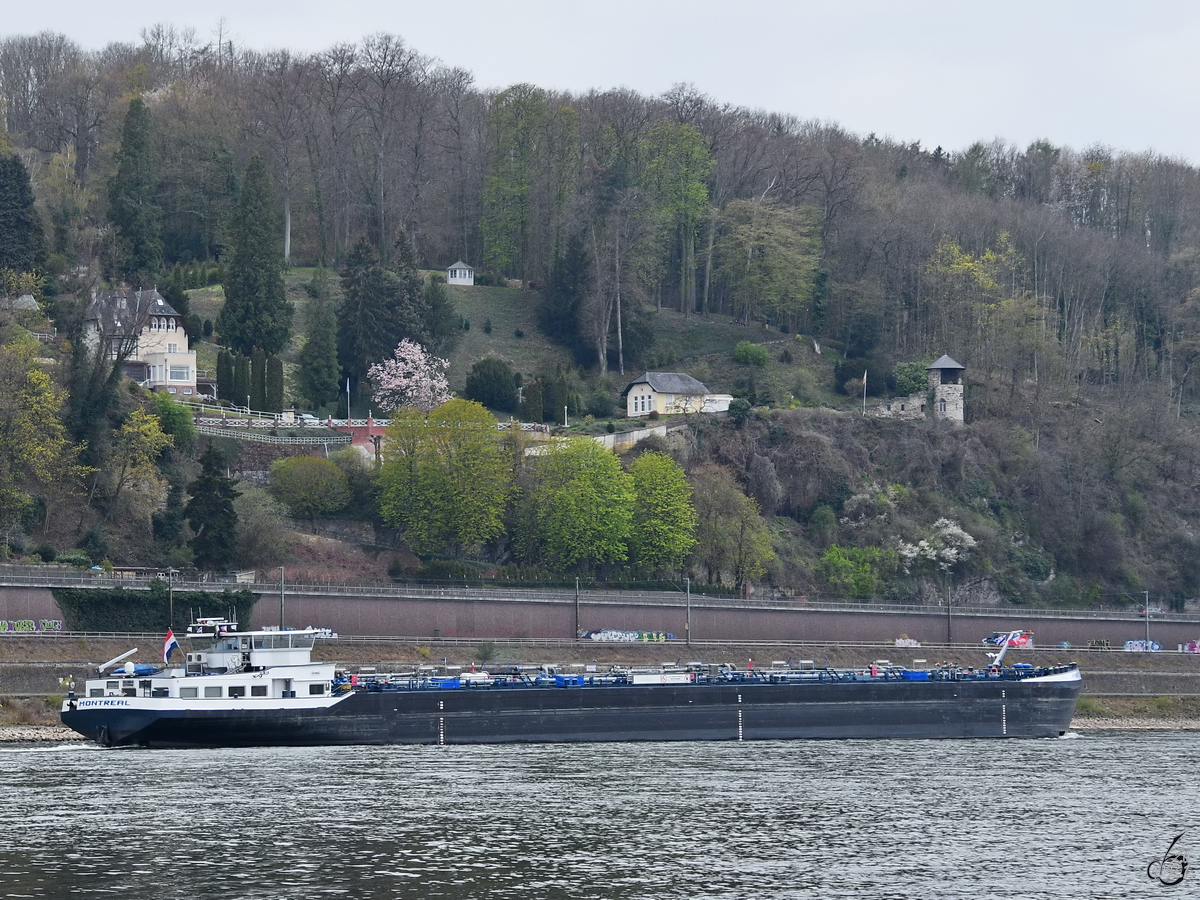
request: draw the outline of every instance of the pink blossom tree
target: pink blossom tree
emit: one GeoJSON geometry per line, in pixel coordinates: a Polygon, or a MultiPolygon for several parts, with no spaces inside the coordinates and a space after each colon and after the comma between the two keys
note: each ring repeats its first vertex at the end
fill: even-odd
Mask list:
{"type": "Polygon", "coordinates": [[[368,377],[374,386],[373,398],[383,410],[389,412],[403,408],[414,408],[426,413],[450,399],[447,376],[448,361],[429,354],[419,343],[404,338],[396,347],[393,358],[374,365],[368,371],[368,377]]]}

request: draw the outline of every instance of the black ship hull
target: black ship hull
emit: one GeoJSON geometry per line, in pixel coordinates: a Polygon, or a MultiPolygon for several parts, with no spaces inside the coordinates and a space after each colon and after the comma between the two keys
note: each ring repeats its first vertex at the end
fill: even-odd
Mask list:
{"type": "Polygon", "coordinates": [[[565,687],[353,692],[323,708],[289,708],[286,703],[221,710],[148,704],[63,709],[62,722],[82,734],[107,746],[200,747],[294,745],[451,744],[561,742],[826,739],[1054,737],[1067,732],[1082,685],[1081,680],[1017,680],[854,682],[565,687]]]}

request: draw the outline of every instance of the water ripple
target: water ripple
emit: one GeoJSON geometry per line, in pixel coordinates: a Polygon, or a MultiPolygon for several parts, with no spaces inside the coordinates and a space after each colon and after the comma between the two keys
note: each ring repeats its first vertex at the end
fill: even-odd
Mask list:
{"type": "Polygon", "coordinates": [[[1104,733],[1063,741],[826,742],[554,745],[519,747],[416,747],[87,752],[0,751],[5,797],[0,816],[0,897],[303,898],[593,898],[904,898],[1000,896],[1011,898],[1158,897],[1144,866],[1186,827],[1200,797],[1193,781],[1200,737],[1189,734],[1104,733]]]}

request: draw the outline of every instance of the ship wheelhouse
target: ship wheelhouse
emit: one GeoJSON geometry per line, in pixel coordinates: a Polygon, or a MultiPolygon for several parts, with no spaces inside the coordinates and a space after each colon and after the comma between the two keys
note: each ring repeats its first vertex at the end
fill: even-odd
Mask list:
{"type": "Polygon", "coordinates": [[[126,663],[104,677],[87,681],[84,697],[90,698],[134,698],[231,701],[330,697],[334,691],[334,663],[313,662],[311,657],[316,638],[329,634],[324,630],[315,629],[291,630],[268,627],[259,631],[238,632],[236,623],[220,618],[202,618],[187,629],[188,647],[182,667],[152,671],[152,667],[126,663]]]}

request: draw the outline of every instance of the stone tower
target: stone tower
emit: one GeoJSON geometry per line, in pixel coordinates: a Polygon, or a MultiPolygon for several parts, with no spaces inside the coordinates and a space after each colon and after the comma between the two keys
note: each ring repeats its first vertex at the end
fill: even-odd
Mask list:
{"type": "Polygon", "coordinates": [[[965,368],[947,355],[944,355],[927,368],[928,378],[933,400],[933,418],[944,419],[959,422],[964,422],[964,389],[962,377],[965,368]]]}

